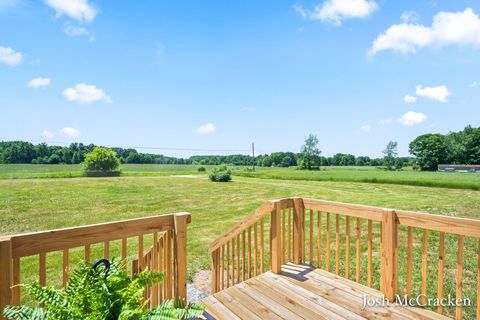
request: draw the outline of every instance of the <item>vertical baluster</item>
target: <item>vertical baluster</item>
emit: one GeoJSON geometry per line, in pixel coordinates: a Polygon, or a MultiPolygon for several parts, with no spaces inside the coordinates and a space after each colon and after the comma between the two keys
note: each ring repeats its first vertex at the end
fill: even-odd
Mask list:
{"type": "Polygon", "coordinates": [[[310,265],[312,265],[314,264],[313,249],[314,240],[313,235],[313,218],[314,216],[313,211],[311,208],[309,211],[310,216],[309,217],[309,224],[310,222],[309,229],[309,251],[310,261],[309,259],[310,265]]]}
{"type": "MultiPolygon", "coordinates": [[[[159,249],[158,247],[159,252],[158,256],[159,260],[159,271],[163,273],[164,273],[164,241],[165,233],[162,233],[159,240],[159,249]]],[[[159,302],[161,303],[164,299],[165,294],[164,293],[164,281],[162,281],[159,286],[160,286],[159,291],[159,302]]]]}
{"type": "Polygon", "coordinates": [[[230,287],[230,242],[229,240],[226,244],[226,286],[227,288],[230,287]]]}
{"type": "Polygon", "coordinates": [[[281,234],[282,239],[281,242],[282,262],[282,264],[288,261],[287,260],[288,254],[286,248],[286,209],[284,209],[280,211],[281,221],[281,229],[282,227],[281,234]]]}
{"type": "Polygon", "coordinates": [[[232,284],[233,286],[236,282],[235,281],[235,262],[236,264],[235,255],[235,238],[232,238],[231,243],[232,241],[232,284]]]}
{"type": "Polygon", "coordinates": [[[372,275],[373,271],[372,260],[373,238],[372,225],[372,220],[368,220],[368,260],[367,265],[368,263],[367,274],[367,283],[369,287],[372,287],[372,275]]]}
{"type": "MultiPolygon", "coordinates": [[[[159,272],[158,251],[158,233],[154,231],[153,236],[152,257],[152,268],[155,272],[159,272]]],[[[159,303],[159,297],[158,295],[159,287],[158,283],[153,285],[152,292],[152,306],[157,306],[159,303]]]]}
{"type": "Polygon", "coordinates": [[[288,237],[287,242],[287,257],[290,262],[293,260],[292,247],[292,229],[291,218],[292,212],[290,208],[287,209],[287,212],[286,210],[288,220],[287,221],[287,233],[288,237]]]}
{"type": "Polygon", "coordinates": [[[84,259],[85,263],[89,264],[91,257],[91,247],[89,244],[84,246],[84,259]]]}
{"type": "Polygon", "coordinates": [[[317,214],[317,264],[318,268],[321,268],[321,253],[322,248],[321,243],[321,227],[322,229],[321,222],[321,211],[318,211],[317,214]]]}
{"type": "Polygon", "coordinates": [[[477,250],[477,312],[476,310],[477,319],[480,319],[480,239],[478,239],[477,250]]]}
{"type": "Polygon", "coordinates": [[[166,233],[165,248],[165,264],[166,275],[167,275],[165,283],[166,289],[166,296],[165,294],[166,299],[171,299],[173,294],[172,289],[173,291],[172,280],[173,277],[172,266],[173,261],[172,256],[172,241],[173,231],[169,229],[166,233]]]}
{"type": "Polygon", "coordinates": [[[340,233],[339,220],[339,216],[340,215],[336,214],[336,250],[335,254],[336,258],[335,265],[335,269],[336,275],[339,275],[340,263],[340,233]]]}
{"type": "Polygon", "coordinates": [[[428,230],[424,228],[423,237],[423,242],[422,263],[422,272],[421,297],[421,303],[424,304],[426,303],[427,283],[427,254],[428,234],[428,230]]]}
{"type": "Polygon", "coordinates": [[[105,241],[104,244],[104,251],[103,256],[105,259],[109,259],[110,248],[109,241],[105,241]]]}
{"type": "Polygon", "coordinates": [[[242,234],[242,267],[241,265],[242,272],[241,276],[242,282],[245,281],[245,276],[246,258],[246,238],[245,231],[243,231],[242,234]]]}
{"type": "Polygon", "coordinates": [[[70,250],[67,249],[63,250],[63,287],[66,287],[68,280],[69,261],[69,251],[70,250]]]}
{"type": "Polygon", "coordinates": [[[127,238],[122,238],[121,243],[121,258],[123,262],[123,268],[126,269],[127,265],[126,258],[127,260],[127,238]]]}
{"type": "Polygon", "coordinates": [[[40,253],[39,256],[39,283],[42,287],[46,286],[46,253],[40,253]]]}
{"type": "Polygon", "coordinates": [[[12,281],[13,279],[12,296],[12,304],[15,305],[19,305],[20,303],[20,285],[19,287],[20,281],[20,258],[12,258],[13,262],[13,266],[12,270],[13,274],[12,281]]]}
{"type": "Polygon", "coordinates": [[[225,276],[224,272],[225,266],[225,246],[223,245],[221,246],[220,255],[221,266],[220,275],[220,286],[222,290],[225,289],[224,276],[225,276]]]}
{"type": "Polygon", "coordinates": [[[144,239],[143,235],[139,235],[138,238],[138,254],[139,268],[140,270],[138,271],[142,271],[144,270],[143,261],[143,253],[144,243],[144,239]]]}
{"type": "Polygon", "coordinates": [[[407,230],[407,265],[406,286],[406,294],[409,298],[411,296],[412,282],[412,269],[413,239],[413,231],[412,227],[408,227],[407,230]]]}
{"type": "Polygon", "coordinates": [[[252,253],[251,242],[251,231],[252,227],[250,226],[248,229],[247,236],[248,236],[247,240],[248,244],[248,259],[247,257],[248,263],[248,278],[251,278],[252,276],[252,261],[251,257],[252,253]]]}
{"type": "MultiPolygon", "coordinates": [[[[456,300],[458,301],[462,301],[462,282],[463,272],[464,240],[464,236],[459,234],[458,239],[458,245],[457,268],[456,291],[456,300]]],[[[456,318],[457,320],[461,320],[462,318],[462,307],[459,303],[456,307],[456,318]]]]}
{"type": "Polygon", "coordinates": [[[264,273],[264,262],[265,258],[264,257],[264,248],[265,244],[264,237],[264,218],[262,218],[260,224],[260,241],[261,245],[260,250],[260,272],[263,273],[264,273]]]}
{"type": "Polygon", "coordinates": [[[257,276],[258,272],[258,258],[257,260],[258,254],[258,240],[257,223],[254,223],[254,275],[257,276]]]}
{"type": "Polygon", "coordinates": [[[348,280],[349,279],[350,267],[350,217],[348,216],[346,216],[346,221],[345,219],[346,227],[346,240],[345,247],[346,245],[345,258],[345,276],[348,280]]]}
{"type": "Polygon", "coordinates": [[[361,237],[361,222],[360,218],[356,218],[356,273],[355,278],[357,283],[360,283],[360,265],[361,261],[360,257],[361,251],[360,243],[361,237]]]}
{"type": "Polygon", "coordinates": [[[241,234],[237,235],[237,283],[240,283],[240,278],[241,280],[240,274],[241,276],[240,261],[240,235],[241,234]]]}
{"type": "MultiPolygon", "coordinates": [[[[444,232],[440,232],[439,239],[439,248],[438,269],[437,291],[437,297],[440,302],[443,297],[443,288],[444,266],[444,244],[445,234],[444,232]]],[[[443,314],[443,308],[442,304],[439,304],[437,308],[437,313],[442,314],[443,314]]]]}
{"type": "Polygon", "coordinates": [[[330,214],[328,211],[326,214],[326,224],[327,222],[326,231],[326,271],[330,271],[330,232],[330,214]]]}

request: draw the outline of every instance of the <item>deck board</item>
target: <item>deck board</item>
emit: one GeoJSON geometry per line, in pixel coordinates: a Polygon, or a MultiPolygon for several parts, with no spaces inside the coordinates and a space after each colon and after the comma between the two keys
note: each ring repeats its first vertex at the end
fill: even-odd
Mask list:
{"type": "Polygon", "coordinates": [[[383,296],[381,292],[319,269],[313,269],[303,265],[295,265],[290,263],[283,266],[281,275],[269,272],[264,273],[231,287],[216,293],[200,301],[205,306],[207,317],[211,319],[336,319],[362,320],[367,319],[417,319],[432,320],[437,319],[444,320],[448,318],[428,310],[391,304],[387,306],[379,306],[363,308],[364,296],[379,298],[383,296]]]}

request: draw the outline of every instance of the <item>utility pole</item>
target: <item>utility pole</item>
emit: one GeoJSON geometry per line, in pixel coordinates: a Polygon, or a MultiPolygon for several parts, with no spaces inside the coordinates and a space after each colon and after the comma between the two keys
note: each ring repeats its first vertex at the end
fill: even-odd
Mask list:
{"type": "Polygon", "coordinates": [[[252,149],[253,165],[253,172],[255,172],[255,153],[254,144],[252,141],[252,149]]]}

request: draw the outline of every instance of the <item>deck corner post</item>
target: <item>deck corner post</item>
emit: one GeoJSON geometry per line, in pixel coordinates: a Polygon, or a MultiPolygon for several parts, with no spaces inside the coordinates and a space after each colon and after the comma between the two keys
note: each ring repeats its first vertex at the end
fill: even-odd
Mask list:
{"type": "Polygon", "coordinates": [[[186,289],[187,265],[187,226],[190,215],[189,213],[176,213],[173,218],[174,220],[174,233],[173,238],[174,244],[174,295],[175,299],[179,299],[186,303],[187,298],[186,289]]]}
{"type": "Polygon", "coordinates": [[[303,198],[292,198],[294,206],[293,219],[293,259],[295,264],[299,264],[303,263],[304,259],[304,253],[305,231],[304,225],[305,215],[305,208],[303,198]]]}
{"type": "Polygon", "coordinates": [[[12,251],[12,242],[10,236],[6,236],[4,237],[0,237],[0,297],[0,319],[5,319],[2,315],[5,307],[12,303],[12,292],[11,288],[13,284],[13,274],[12,251]]]}
{"type": "Polygon", "coordinates": [[[217,250],[212,251],[211,256],[212,254],[212,280],[211,278],[212,289],[211,287],[212,294],[217,292],[220,291],[220,249],[215,249],[217,250]]]}
{"type": "Polygon", "coordinates": [[[386,299],[392,302],[395,301],[398,281],[398,258],[397,235],[397,222],[395,210],[384,209],[381,227],[382,228],[381,251],[381,271],[380,288],[386,299]]]}
{"type": "Polygon", "coordinates": [[[282,261],[282,257],[283,255],[281,251],[282,246],[281,245],[281,221],[280,206],[280,202],[276,201],[272,210],[271,215],[271,245],[270,243],[271,249],[271,268],[272,272],[277,274],[281,273],[282,261]]]}

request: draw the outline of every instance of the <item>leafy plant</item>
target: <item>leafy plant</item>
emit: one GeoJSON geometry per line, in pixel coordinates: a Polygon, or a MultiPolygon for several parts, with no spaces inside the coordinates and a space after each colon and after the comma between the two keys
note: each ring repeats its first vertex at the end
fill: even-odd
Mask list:
{"type": "Polygon", "coordinates": [[[199,166],[201,167],[198,167],[197,171],[200,172],[206,172],[206,168],[203,166],[199,166]]]}
{"type": "Polygon", "coordinates": [[[121,262],[113,262],[109,268],[93,268],[84,265],[73,272],[65,289],[58,289],[51,287],[42,287],[37,283],[21,285],[31,293],[41,306],[32,307],[24,305],[20,306],[7,306],[4,310],[4,316],[11,320],[25,320],[29,319],[42,320],[70,320],[74,319],[97,320],[164,320],[185,319],[203,316],[203,306],[193,303],[186,305],[181,301],[168,300],[152,310],[146,308],[148,300],[143,299],[144,292],[147,285],[151,285],[163,281],[163,273],[144,271],[132,277],[122,268],[121,262]]]}
{"type": "Polygon", "coordinates": [[[227,182],[231,180],[231,175],[232,173],[230,169],[225,165],[222,165],[215,167],[210,171],[209,175],[209,179],[214,182],[227,182]]]}
{"type": "Polygon", "coordinates": [[[85,154],[85,158],[82,164],[85,174],[89,176],[93,176],[114,175],[119,173],[118,169],[120,162],[117,156],[116,152],[108,148],[99,147],[95,147],[91,152],[85,154]]]}

